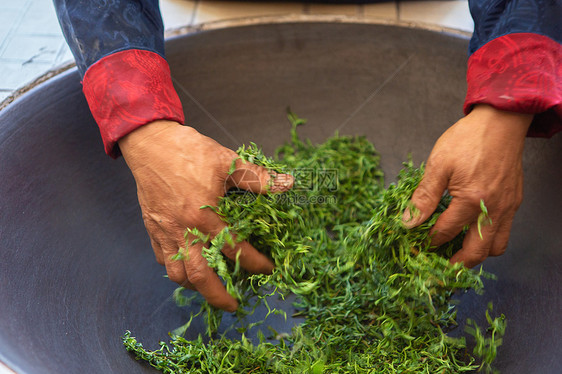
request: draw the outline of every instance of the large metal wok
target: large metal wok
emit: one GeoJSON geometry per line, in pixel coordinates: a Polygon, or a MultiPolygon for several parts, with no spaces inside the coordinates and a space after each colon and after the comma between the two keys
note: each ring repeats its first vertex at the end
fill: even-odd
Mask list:
{"type": "MultiPolygon", "coordinates": [[[[156,263],[139,213],[134,182],[123,160],[114,161],[104,154],[100,136],[81,92],[80,78],[74,68],[32,89],[0,113],[0,362],[18,373],[148,373],[154,370],[135,361],[122,347],[120,338],[127,329],[150,347],[167,338],[167,332],[186,322],[186,312],[177,308],[169,298],[175,286],[163,277],[165,269],[156,263]]],[[[176,87],[183,102],[188,123],[230,148],[255,140],[269,153],[289,136],[284,107],[290,105],[295,112],[309,120],[301,134],[319,142],[338,130],[344,134],[366,134],[382,154],[384,168],[390,181],[410,152],[417,164],[426,159],[436,138],[460,117],[465,90],[465,71],[468,36],[408,26],[298,20],[294,22],[252,24],[180,35],[167,41],[167,53],[176,87]]],[[[484,268],[498,275],[498,280],[487,282],[487,291],[482,297],[469,293],[461,296],[461,319],[473,314],[480,321],[489,300],[508,317],[508,329],[495,366],[507,374],[562,373],[562,136],[551,139],[527,139],[525,154],[525,198],[514,223],[509,248],[503,257],[487,259],[484,268]]],[[[195,326],[187,335],[194,337],[203,327],[195,326]]]]}

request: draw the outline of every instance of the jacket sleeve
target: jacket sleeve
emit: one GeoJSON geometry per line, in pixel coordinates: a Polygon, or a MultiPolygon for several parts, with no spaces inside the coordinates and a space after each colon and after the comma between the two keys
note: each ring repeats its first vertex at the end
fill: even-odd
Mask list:
{"type": "Polygon", "coordinates": [[[489,104],[499,109],[516,112],[535,114],[533,122],[527,135],[549,137],[562,130],[562,0],[469,0],[470,9],[475,25],[473,36],[470,42],[467,78],[467,94],[463,110],[467,115],[476,104],[489,104]]]}
{"type": "Polygon", "coordinates": [[[157,0],[54,0],[55,9],[64,35],[75,58],[78,70],[82,78],[83,90],[92,114],[99,126],[106,153],[114,157],[119,156],[120,152],[117,145],[119,139],[141,126],[155,120],[164,119],[184,123],[184,116],[181,103],[173,85],[170,70],[164,56],[164,30],[157,0]]]}

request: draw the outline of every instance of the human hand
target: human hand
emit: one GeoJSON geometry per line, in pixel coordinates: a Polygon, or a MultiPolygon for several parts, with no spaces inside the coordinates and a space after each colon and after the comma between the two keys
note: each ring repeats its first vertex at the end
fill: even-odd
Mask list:
{"type": "MultiPolygon", "coordinates": [[[[119,141],[119,147],[136,181],[138,197],[145,226],[150,237],[156,260],[165,267],[169,278],[182,286],[196,290],[212,305],[230,311],[235,311],[239,304],[226,290],[220,279],[201,254],[204,243],[196,243],[188,246],[186,260],[174,260],[170,257],[178,253],[178,249],[186,246],[184,235],[186,228],[194,228],[213,237],[227,225],[211,209],[199,209],[205,205],[216,206],[228,189],[234,186],[257,193],[267,193],[269,183],[273,181],[269,188],[271,192],[285,191],[292,186],[292,177],[284,174],[274,175],[263,167],[237,160],[235,172],[228,175],[232,162],[237,156],[235,152],[226,148],[192,128],[169,121],[156,121],[137,129],[119,141]]],[[[241,266],[252,273],[272,273],[273,263],[245,240],[223,250],[223,254],[234,261],[237,256],[241,266]]],[[[195,237],[190,234],[187,241],[192,242],[195,237]]]]}
{"type": "Polygon", "coordinates": [[[486,105],[477,105],[468,115],[446,130],[436,143],[428,159],[423,178],[410,200],[419,212],[412,214],[409,209],[404,212],[403,221],[407,228],[415,227],[427,220],[435,210],[442,196],[443,192],[447,189],[452,198],[450,205],[440,216],[430,232],[432,246],[439,246],[451,240],[462,231],[465,226],[469,226],[461,248],[451,259],[451,263],[462,262],[468,267],[474,267],[490,256],[497,256],[503,254],[507,247],[512,222],[516,211],[521,203],[523,194],[523,182],[522,159],[525,136],[532,120],[532,115],[501,111],[486,105]],[[478,218],[481,212],[480,200],[485,202],[492,223],[481,227],[482,238],[478,228],[478,218]]]}

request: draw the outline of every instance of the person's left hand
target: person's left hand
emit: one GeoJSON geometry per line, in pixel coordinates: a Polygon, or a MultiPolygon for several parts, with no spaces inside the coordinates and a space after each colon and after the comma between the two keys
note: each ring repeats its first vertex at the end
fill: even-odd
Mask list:
{"type": "Polygon", "coordinates": [[[462,247],[451,259],[451,263],[462,262],[468,267],[473,267],[485,260],[489,256],[497,256],[503,254],[506,250],[514,215],[522,200],[523,186],[522,158],[525,136],[532,120],[532,115],[501,111],[486,105],[477,105],[472,112],[449,128],[437,141],[428,159],[424,175],[411,200],[418,212],[412,215],[407,209],[402,220],[407,228],[415,227],[427,220],[435,210],[445,190],[453,197],[448,207],[440,216],[430,232],[432,246],[439,246],[451,240],[459,234],[465,226],[469,226],[462,247]],[[478,218],[482,211],[480,204],[481,199],[487,207],[492,224],[484,224],[479,231],[478,218]]]}
{"type": "MultiPolygon", "coordinates": [[[[208,243],[196,242],[197,237],[191,233],[186,239],[184,235],[186,228],[196,229],[213,239],[227,224],[211,209],[201,209],[202,206],[216,206],[229,188],[236,187],[257,193],[282,192],[292,187],[292,177],[285,174],[276,174],[263,167],[237,159],[237,154],[188,126],[183,126],[175,122],[162,120],[150,123],[137,129],[120,140],[119,146],[137,184],[137,192],[143,218],[157,261],[165,266],[169,278],[182,286],[196,290],[213,306],[229,311],[237,310],[238,303],[227,291],[218,276],[208,264],[203,254],[203,248],[208,243]],[[185,254],[183,259],[177,259],[178,250],[185,254]]],[[[252,273],[271,273],[274,265],[268,257],[258,251],[248,241],[241,241],[232,246],[226,245],[222,250],[229,259],[239,261],[241,267],[252,273]]]]}

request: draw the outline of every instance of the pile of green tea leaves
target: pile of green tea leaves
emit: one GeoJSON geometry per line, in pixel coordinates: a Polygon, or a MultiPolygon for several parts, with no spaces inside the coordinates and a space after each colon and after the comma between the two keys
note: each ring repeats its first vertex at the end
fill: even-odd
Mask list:
{"type": "MultiPolygon", "coordinates": [[[[123,339],[126,348],[164,373],[458,373],[481,369],[490,370],[505,329],[505,317],[492,318],[491,305],[485,315],[490,326],[482,329],[469,319],[465,332],[475,348],[468,349],[466,337],[452,337],[446,334],[457,326],[453,294],[471,289],[482,293],[484,272],[465,268],[460,264],[451,265],[447,259],[462,245],[462,235],[441,248],[429,248],[429,230],[451,199],[444,197],[436,213],[421,226],[408,230],[403,227],[402,215],[423,174],[423,165],[416,169],[410,161],[405,164],[396,181],[385,188],[378,155],[373,145],[363,137],[334,136],[319,146],[300,139],[296,129],[305,122],[290,112],[291,141],[278,149],[274,158],[267,158],[255,144],[238,149],[239,157],[278,172],[292,173],[295,178],[294,188],[283,194],[256,195],[237,190],[222,199],[218,207],[205,207],[219,213],[230,226],[212,239],[195,230],[188,230],[210,245],[204,255],[223,280],[228,291],[242,303],[237,313],[241,321],[260,304],[266,306],[270,313],[283,313],[269,307],[268,298],[296,294],[296,313],[304,319],[290,334],[275,334],[267,339],[260,330],[257,339],[247,339],[248,329],[257,328],[253,323],[239,329],[241,339],[230,339],[216,332],[223,313],[204,303],[198,314],[206,319],[208,335],[192,341],[181,336],[193,321],[171,334],[171,342],[160,342],[160,349],[149,351],[127,331],[123,339]],[[250,275],[221,254],[222,245],[233,242],[232,233],[237,233],[236,240],[249,240],[258,250],[269,255],[276,267],[271,275],[250,275]]],[[[190,301],[179,289],[175,294],[177,302],[184,305],[190,301]]]]}

